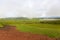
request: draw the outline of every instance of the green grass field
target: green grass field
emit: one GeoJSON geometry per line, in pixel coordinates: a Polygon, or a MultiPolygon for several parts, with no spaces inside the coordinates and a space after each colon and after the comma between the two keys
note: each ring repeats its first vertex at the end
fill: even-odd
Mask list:
{"type": "MultiPolygon", "coordinates": [[[[16,26],[16,29],[21,31],[24,32],[30,32],[34,34],[39,34],[48,35],[50,37],[60,37],[60,24],[56,25],[58,24],[44,24],[40,23],[40,20],[0,20],[0,25],[2,27],[4,26],[2,25],[1,24],[2,23],[12,25],[16,26]]],[[[58,22],[59,22],[59,21],[58,20],[58,22]]],[[[53,22],[52,21],[52,23],[53,23],[53,22]]]]}

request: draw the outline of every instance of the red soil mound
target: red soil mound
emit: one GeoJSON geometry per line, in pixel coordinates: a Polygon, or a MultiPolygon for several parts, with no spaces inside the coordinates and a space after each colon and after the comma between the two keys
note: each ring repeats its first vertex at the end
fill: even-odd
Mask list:
{"type": "Polygon", "coordinates": [[[7,29],[0,30],[0,40],[57,40],[54,38],[50,38],[47,36],[35,34],[30,33],[20,32],[15,29],[15,27],[9,27],[11,28],[7,29]]]}

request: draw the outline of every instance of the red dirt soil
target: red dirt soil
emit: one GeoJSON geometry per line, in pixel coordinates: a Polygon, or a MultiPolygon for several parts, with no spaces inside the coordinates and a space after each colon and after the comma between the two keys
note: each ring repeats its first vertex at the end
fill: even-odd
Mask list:
{"type": "Polygon", "coordinates": [[[17,28],[13,27],[10,27],[10,29],[8,29],[0,30],[0,40],[57,40],[55,38],[51,38],[47,36],[36,34],[29,33],[23,32],[21,32],[15,29],[17,28]]]}

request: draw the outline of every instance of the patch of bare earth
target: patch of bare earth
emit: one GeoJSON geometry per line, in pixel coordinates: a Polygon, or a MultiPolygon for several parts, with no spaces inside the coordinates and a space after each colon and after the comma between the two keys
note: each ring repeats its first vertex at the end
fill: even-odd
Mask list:
{"type": "Polygon", "coordinates": [[[47,36],[35,34],[29,33],[21,32],[17,30],[16,29],[15,27],[11,27],[7,26],[4,30],[3,28],[1,29],[0,30],[0,40],[57,40],[55,38],[51,38],[47,36]],[[7,30],[7,28],[8,28],[8,29],[7,30]]]}

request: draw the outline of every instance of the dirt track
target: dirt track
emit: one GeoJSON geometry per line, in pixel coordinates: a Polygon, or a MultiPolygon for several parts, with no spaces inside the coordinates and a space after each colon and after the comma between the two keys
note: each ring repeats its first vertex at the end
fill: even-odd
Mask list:
{"type": "Polygon", "coordinates": [[[10,29],[2,30],[0,30],[0,40],[57,40],[54,38],[50,38],[47,36],[35,34],[28,33],[22,32],[17,31],[15,28],[16,27],[11,27],[10,29]]]}

